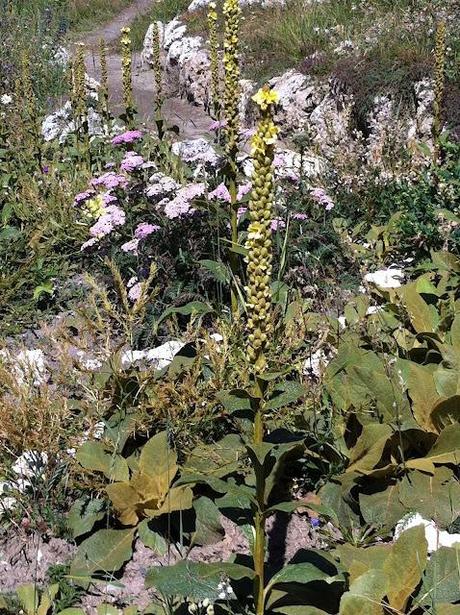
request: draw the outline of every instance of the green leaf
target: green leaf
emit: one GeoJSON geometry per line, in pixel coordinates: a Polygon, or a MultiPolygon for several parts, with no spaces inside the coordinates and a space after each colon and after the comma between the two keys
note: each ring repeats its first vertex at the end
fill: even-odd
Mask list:
{"type": "Polygon", "coordinates": [[[305,584],[320,581],[330,584],[339,581],[343,581],[343,577],[340,575],[330,575],[325,572],[310,562],[304,562],[302,563],[285,565],[278,573],[274,575],[267,585],[265,591],[267,596],[272,587],[280,584],[293,583],[305,584]]]}
{"type": "Polygon", "coordinates": [[[417,526],[403,532],[392,548],[389,557],[384,561],[383,572],[386,578],[386,593],[390,605],[393,609],[404,611],[408,601],[421,579],[427,563],[427,542],[425,536],[425,527],[417,526]]]}
{"type": "Polygon", "coordinates": [[[453,471],[446,467],[440,467],[435,469],[432,476],[420,471],[411,472],[400,481],[399,494],[400,500],[406,512],[417,511],[423,516],[433,520],[442,527],[449,526],[460,514],[460,484],[453,471]]]}
{"type": "Polygon", "coordinates": [[[107,604],[102,604],[97,607],[97,615],[119,615],[119,612],[117,608],[111,605],[107,604]]]}
{"type": "Polygon", "coordinates": [[[119,455],[108,452],[105,448],[103,442],[89,441],[83,444],[78,450],[76,454],[76,460],[87,470],[102,472],[109,480],[120,481],[128,480],[129,476],[129,469],[126,460],[119,455]]]}
{"type": "Polygon", "coordinates": [[[197,301],[193,301],[186,304],[186,305],[178,307],[170,307],[165,310],[160,316],[156,323],[156,328],[162,322],[173,314],[177,314],[185,316],[201,316],[212,312],[213,311],[212,307],[208,304],[201,302],[197,301]]]}
{"type": "Polygon", "coordinates": [[[382,600],[385,594],[386,588],[385,578],[380,570],[370,569],[360,576],[350,585],[350,589],[342,597],[340,605],[339,615],[384,615],[382,600]]]}
{"type": "Polygon", "coordinates": [[[168,547],[167,542],[161,534],[149,528],[149,519],[145,519],[139,523],[138,528],[138,536],[142,543],[149,548],[156,554],[161,557],[167,553],[168,547]]]}
{"type": "Polygon", "coordinates": [[[253,579],[254,575],[253,570],[241,565],[232,563],[215,563],[209,564],[184,560],[172,566],[156,567],[148,571],[145,582],[146,588],[154,588],[163,595],[167,597],[177,596],[190,598],[196,601],[208,598],[211,602],[216,601],[220,592],[219,585],[223,578],[228,577],[235,580],[246,578],[253,579]]]}
{"type": "Polygon", "coordinates": [[[23,585],[17,588],[16,592],[20,602],[23,607],[26,611],[28,615],[32,615],[36,613],[38,609],[39,605],[39,594],[37,586],[33,583],[23,585]]]}
{"type": "Polygon", "coordinates": [[[404,303],[413,326],[417,333],[432,332],[436,332],[440,322],[440,316],[436,309],[433,305],[428,305],[417,291],[416,283],[412,283],[401,287],[400,294],[404,303]]]}
{"type": "Polygon", "coordinates": [[[236,434],[229,434],[219,441],[210,445],[202,444],[198,446],[193,450],[183,468],[184,472],[194,473],[221,478],[236,471],[241,465],[241,461],[246,455],[245,450],[240,436],[236,434]]]}
{"type": "Polygon", "coordinates": [[[225,390],[221,391],[217,394],[217,398],[222,404],[227,411],[231,414],[244,411],[252,412],[255,400],[246,390],[234,389],[232,390],[225,390]]]}
{"type": "Polygon", "coordinates": [[[69,576],[84,586],[88,584],[87,580],[93,573],[98,572],[108,573],[118,571],[123,565],[132,555],[132,544],[134,536],[134,529],[115,530],[111,529],[102,529],[92,535],[79,546],[77,553],[71,565],[69,576]]]}
{"type": "Polygon", "coordinates": [[[192,544],[205,545],[210,545],[220,541],[223,537],[225,533],[221,523],[221,516],[219,510],[213,501],[206,497],[199,497],[194,503],[194,508],[196,515],[196,519],[195,523],[196,527],[192,539],[192,544]]]}
{"type": "Polygon", "coordinates": [[[300,382],[294,381],[289,381],[277,385],[275,391],[265,405],[266,410],[275,410],[281,408],[297,401],[307,393],[306,389],[300,382]]]}
{"type": "Polygon", "coordinates": [[[436,604],[441,602],[454,603],[460,601],[460,546],[454,546],[453,548],[445,547],[440,548],[432,554],[427,565],[422,585],[416,599],[417,604],[426,605],[436,604]]]}
{"type": "Polygon", "coordinates": [[[359,493],[359,501],[361,513],[366,523],[385,530],[389,530],[393,528],[406,511],[399,499],[399,484],[395,483],[388,486],[385,490],[375,492],[371,494],[359,493]]]}
{"type": "Polygon", "coordinates": [[[67,608],[62,611],[59,611],[58,615],[85,615],[85,613],[82,609],[76,608],[70,607],[72,608],[67,608]]]}
{"type": "Polygon", "coordinates": [[[207,259],[199,260],[200,265],[201,265],[209,271],[217,281],[223,284],[230,284],[230,277],[228,269],[224,263],[217,261],[207,259]]]}
{"type": "MultiPolygon", "coordinates": [[[[451,464],[458,465],[460,462],[460,423],[454,423],[454,424],[447,426],[440,434],[435,444],[425,457],[436,464],[451,464]]],[[[459,410],[460,412],[460,396],[459,399],[459,410]]]]}
{"type": "Polygon", "coordinates": [[[88,501],[88,498],[79,498],[73,504],[69,513],[67,521],[67,525],[71,529],[73,538],[77,538],[77,537],[87,533],[92,529],[95,523],[103,518],[105,514],[105,504],[103,500],[92,499],[88,501]]]}
{"type": "Polygon", "coordinates": [[[357,547],[347,543],[336,547],[335,554],[339,557],[341,565],[348,571],[351,585],[362,575],[369,570],[373,570],[380,571],[382,578],[383,576],[382,572],[385,561],[390,556],[391,548],[387,545],[376,545],[365,548],[361,547],[357,547]]]}
{"type": "Polygon", "coordinates": [[[388,424],[371,423],[364,426],[361,435],[355,445],[350,452],[349,464],[346,471],[349,472],[357,472],[365,474],[376,467],[379,463],[381,459],[386,445],[393,432],[391,428],[388,424]]]}

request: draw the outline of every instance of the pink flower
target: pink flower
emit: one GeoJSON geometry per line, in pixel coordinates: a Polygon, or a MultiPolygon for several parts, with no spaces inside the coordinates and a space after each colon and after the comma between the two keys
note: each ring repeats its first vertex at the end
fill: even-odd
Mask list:
{"type": "Polygon", "coordinates": [[[139,155],[135,151],[131,151],[126,153],[125,157],[122,161],[120,165],[121,170],[130,172],[137,169],[143,165],[145,161],[144,161],[143,157],[139,155]]]}
{"type": "Polygon", "coordinates": [[[124,144],[124,143],[128,144],[133,142],[141,138],[142,138],[142,132],[138,130],[130,130],[132,131],[127,131],[121,134],[114,137],[111,141],[112,145],[124,144]]]}
{"type": "Polygon", "coordinates": [[[312,198],[314,200],[325,207],[326,211],[328,211],[334,208],[334,204],[331,198],[327,194],[323,188],[319,187],[311,190],[310,195],[312,198]]]}
{"type": "Polygon", "coordinates": [[[131,287],[128,293],[129,298],[133,303],[139,300],[140,297],[142,292],[142,286],[141,282],[138,282],[131,286],[131,287]]]}
{"type": "Polygon", "coordinates": [[[284,165],[285,161],[284,157],[282,154],[278,153],[274,155],[273,163],[274,167],[280,167],[284,165]]]}
{"type": "Polygon", "coordinates": [[[239,219],[248,211],[247,207],[239,207],[237,213],[238,219],[239,219]]]}
{"type": "Polygon", "coordinates": [[[115,227],[123,225],[126,219],[126,216],[123,210],[114,205],[110,205],[104,208],[104,213],[100,216],[96,223],[91,227],[89,231],[92,236],[98,238],[104,237],[112,232],[115,227]]]}
{"type": "Polygon", "coordinates": [[[113,172],[108,172],[97,178],[92,178],[91,183],[92,187],[103,186],[108,190],[120,187],[122,188],[126,188],[128,184],[128,179],[123,175],[117,174],[113,172]]]}
{"type": "Polygon", "coordinates": [[[271,230],[274,231],[280,230],[285,228],[286,225],[284,220],[278,217],[271,220],[271,230]]]}
{"type": "Polygon", "coordinates": [[[105,205],[108,205],[117,201],[117,197],[116,197],[109,192],[105,192],[101,194],[102,198],[102,199],[105,205]]]}
{"type": "Polygon", "coordinates": [[[95,237],[94,237],[84,242],[86,243],[83,243],[80,249],[82,251],[86,250],[88,248],[93,246],[98,243],[98,239],[95,237]]]}
{"type": "Polygon", "coordinates": [[[222,128],[226,126],[226,120],[215,120],[210,124],[209,129],[211,131],[217,131],[222,128]]]}
{"type": "Polygon", "coordinates": [[[130,253],[134,255],[138,254],[139,239],[135,238],[125,243],[121,246],[121,250],[126,253],[130,253]]]}
{"type": "Polygon", "coordinates": [[[247,182],[243,184],[242,184],[238,187],[237,198],[238,201],[242,200],[246,194],[247,194],[251,191],[252,187],[252,186],[251,182],[247,182]]]}
{"type": "Polygon", "coordinates": [[[137,226],[137,227],[135,231],[135,237],[139,239],[143,239],[150,235],[151,234],[161,229],[158,225],[154,225],[147,223],[142,223],[137,226]]]}
{"type": "Polygon", "coordinates": [[[196,184],[191,184],[182,188],[177,192],[176,197],[167,203],[164,210],[165,214],[168,218],[172,219],[188,214],[193,214],[195,210],[191,207],[190,203],[195,197],[203,195],[206,186],[202,183],[198,183],[196,184]]]}
{"type": "Polygon", "coordinates": [[[292,214],[292,218],[300,221],[308,219],[308,218],[307,214],[297,212],[292,214]]]}
{"type": "Polygon", "coordinates": [[[76,195],[74,199],[74,204],[79,204],[89,199],[93,196],[94,196],[94,190],[87,190],[76,195]]]}
{"type": "Polygon", "coordinates": [[[214,191],[210,192],[208,196],[211,199],[215,199],[222,200],[227,202],[231,202],[231,197],[229,192],[227,188],[224,183],[220,183],[214,191]]]}

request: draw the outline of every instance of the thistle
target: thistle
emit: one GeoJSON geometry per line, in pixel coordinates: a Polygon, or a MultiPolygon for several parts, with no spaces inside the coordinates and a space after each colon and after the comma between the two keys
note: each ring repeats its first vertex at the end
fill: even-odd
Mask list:
{"type": "MultiPolygon", "coordinates": [[[[238,50],[240,16],[241,12],[238,0],[225,0],[223,10],[225,21],[224,46],[224,103],[226,168],[227,184],[231,199],[230,205],[231,209],[230,216],[231,238],[234,247],[238,242],[238,216],[237,189],[236,185],[238,145],[240,88],[239,81],[240,76],[238,50]]],[[[235,279],[238,272],[238,256],[233,250],[230,254],[230,266],[235,279]]],[[[231,295],[231,305],[233,315],[238,311],[238,300],[236,291],[232,288],[231,295]]]]}
{"type": "Polygon", "coordinates": [[[156,108],[157,114],[159,113],[163,104],[163,95],[162,74],[161,55],[160,34],[157,20],[152,23],[152,45],[153,59],[152,57],[154,75],[156,90],[156,108]]]}
{"type": "Polygon", "coordinates": [[[107,121],[109,115],[108,98],[109,94],[108,83],[108,72],[105,40],[101,37],[99,46],[100,58],[100,69],[101,79],[99,93],[101,106],[103,115],[107,121]]]}
{"type": "Polygon", "coordinates": [[[134,122],[134,115],[135,111],[132,87],[132,48],[130,34],[131,30],[128,26],[121,29],[122,38],[121,37],[122,75],[123,101],[125,109],[126,119],[129,126],[133,126],[134,122]]]}
{"type": "Polygon", "coordinates": [[[272,268],[272,237],[271,228],[274,184],[273,175],[274,144],[278,131],[273,120],[273,108],[278,100],[278,94],[264,86],[253,98],[259,107],[261,116],[257,129],[252,141],[252,153],[254,168],[252,180],[252,190],[249,203],[250,221],[246,246],[248,252],[247,263],[248,284],[247,288],[248,328],[249,332],[248,343],[248,357],[254,368],[256,374],[264,370],[266,364],[264,352],[272,328],[271,291],[270,287],[272,268]]]}
{"type": "Polygon", "coordinates": [[[210,2],[207,17],[209,34],[210,52],[211,89],[211,101],[210,101],[213,114],[218,120],[220,113],[220,98],[219,75],[219,45],[217,33],[217,21],[218,17],[215,2],[210,2]]]}
{"type": "Polygon", "coordinates": [[[442,108],[445,85],[445,65],[446,43],[446,25],[445,21],[441,21],[437,24],[436,31],[434,56],[435,54],[435,60],[434,77],[435,81],[434,90],[433,115],[433,136],[435,152],[435,158],[438,159],[438,143],[442,128],[442,108]]]}

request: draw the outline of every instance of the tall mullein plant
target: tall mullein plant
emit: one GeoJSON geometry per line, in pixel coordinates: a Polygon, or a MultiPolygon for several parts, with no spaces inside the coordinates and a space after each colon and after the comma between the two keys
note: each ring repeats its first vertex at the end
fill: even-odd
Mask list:
{"type": "Polygon", "coordinates": [[[106,44],[104,38],[101,38],[99,44],[100,77],[100,83],[99,94],[102,113],[106,123],[108,123],[109,117],[109,92],[108,77],[107,54],[106,44]]]}
{"type": "MultiPolygon", "coordinates": [[[[230,211],[231,241],[233,245],[230,254],[230,266],[235,280],[237,275],[239,261],[238,256],[234,249],[238,241],[238,232],[237,171],[238,137],[239,131],[240,74],[239,61],[239,33],[241,10],[238,0],[225,0],[223,7],[223,12],[225,20],[224,43],[224,113],[225,127],[224,131],[225,143],[227,187],[231,196],[230,211]]],[[[231,293],[231,301],[232,313],[236,314],[238,310],[238,294],[233,286],[231,293]]]]}
{"type": "Polygon", "coordinates": [[[120,38],[121,50],[122,77],[123,101],[126,121],[129,127],[133,127],[134,125],[135,109],[132,84],[132,44],[130,35],[131,30],[128,26],[121,29],[121,40],[120,38]]]}
{"type": "Polygon", "coordinates": [[[208,6],[207,20],[208,24],[209,42],[210,64],[210,107],[212,115],[218,120],[220,116],[220,92],[219,69],[219,43],[217,31],[217,24],[218,16],[215,2],[211,2],[208,6]]]}
{"type": "Polygon", "coordinates": [[[155,20],[152,25],[152,62],[155,84],[155,120],[159,138],[162,139],[164,135],[164,131],[162,113],[162,109],[164,101],[163,82],[163,73],[161,57],[161,41],[159,23],[155,20]]]}
{"type": "MultiPolygon", "coordinates": [[[[272,272],[272,236],[271,223],[273,216],[274,192],[274,146],[278,132],[273,120],[274,107],[278,101],[278,94],[265,86],[253,98],[259,108],[260,118],[256,133],[253,138],[251,151],[254,168],[252,179],[252,189],[249,205],[250,221],[246,243],[247,255],[247,285],[246,290],[248,319],[247,323],[248,335],[247,355],[252,372],[254,383],[252,396],[256,401],[253,439],[254,447],[261,446],[264,436],[264,410],[266,381],[262,378],[267,366],[265,351],[273,331],[272,294],[271,288],[272,272]]],[[[265,520],[264,508],[265,504],[265,478],[256,471],[256,495],[258,506],[254,518],[255,537],[254,554],[255,585],[254,594],[257,615],[264,615],[264,567],[266,543],[265,520]]]]}
{"type": "Polygon", "coordinates": [[[446,25],[445,21],[439,21],[436,28],[434,57],[435,55],[434,81],[435,79],[434,90],[433,113],[433,131],[432,129],[435,162],[439,161],[439,140],[442,130],[442,108],[445,86],[445,67],[446,45],[446,25]]]}

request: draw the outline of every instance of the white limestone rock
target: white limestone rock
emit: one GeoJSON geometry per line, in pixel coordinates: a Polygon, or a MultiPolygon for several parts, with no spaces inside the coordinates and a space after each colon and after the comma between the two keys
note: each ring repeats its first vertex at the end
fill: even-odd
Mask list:
{"type": "Polygon", "coordinates": [[[185,162],[197,165],[202,165],[207,164],[211,166],[218,166],[220,159],[212,144],[202,138],[188,140],[175,142],[172,146],[172,152],[185,162]]]}
{"type": "Polygon", "coordinates": [[[156,369],[162,369],[166,367],[171,363],[175,355],[186,345],[182,342],[177,340],[171,340],[156,348],[136,351],[130,350],[125,351],[121,357],[121,364],[124,369],[140,363],[144,363],[156,369]]]}
{"type": "Polygon", "coordinates": [[[404,278],[404,273],[402,269],[389,267],[388,269],[380,270],[370,273],[365,274],[364,281],[368,282],[380,288],[397,288],[401,286],[404,278]]]}

